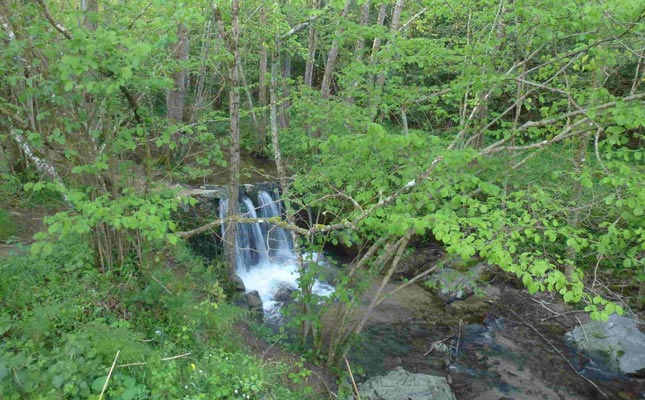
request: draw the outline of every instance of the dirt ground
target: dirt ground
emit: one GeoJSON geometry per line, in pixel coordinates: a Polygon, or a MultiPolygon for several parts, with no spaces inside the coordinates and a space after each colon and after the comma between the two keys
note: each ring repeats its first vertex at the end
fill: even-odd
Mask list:
{"type": "Polygon", "coordinates": [[[5,257],[15,250],[18,243],[27,245],[32,243],[34,234],[44,229],[43,220],[44,217],[56,213],[51,208],[45,207],[29,207],[31,208],[9,209],[12,219],[16,229],[16,235],[10,239],[7,243],[0,242],[0,259],[5,257]]]}

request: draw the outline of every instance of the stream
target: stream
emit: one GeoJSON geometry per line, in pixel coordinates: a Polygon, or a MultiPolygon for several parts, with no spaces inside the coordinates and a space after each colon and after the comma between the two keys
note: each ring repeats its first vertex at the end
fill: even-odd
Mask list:
{"type": "MultiPolygon", "coordinates": [[[[556,318],[545,304],[559,305],[557,299],[545,294],[531,296],[516,283],[498,275],[491,275],[478,295],[448,302],[438,296],[436,292],[415,284],[399,291],[374,310],[358,342],[354,346],[348,356],[359,382],[403,366],[406,371],[446,377],[458,400],[484,400],[615,399],[634,400],[645,399],[644,379],[631,378],[610,373],[566,345],[563,334],[588,318],[585,314],[569,314],[556,318]]],[[[285,303],[284,292],[288,296],[298,288],[298,267],[290,236],[284,229],[263,223],[237,225],[237,273],[244,283],[247,292],[257,291],[262,301],[265,322],[274,326],[282,322],[280,310],[285,303]]],[[[250,218],[266,218],[284,215],[277,190],[258,190],[253,196],[242,194],[238,206],[241,214],[250,218]]],[[[323,298],[334,292],[332,283],[321,278],[313,284],[313,293],[323,298]]],[[[333,319],[335,305],[329,305],[322,315],[324,329],[333,329],[338,322],[333,319]]],[[[304,254],[305,261],[329,266],[321,254],[304,254]]],[[[221,198],[217,206],[220,216],[226,215],[229,206],[227,200],[221,198]]],[[[374,290],[369,289],[361,304],[365,309],[374,290]]],[[[387,285],[386,293],[397,288],[401,283],[392,282],[387,285]]]]}

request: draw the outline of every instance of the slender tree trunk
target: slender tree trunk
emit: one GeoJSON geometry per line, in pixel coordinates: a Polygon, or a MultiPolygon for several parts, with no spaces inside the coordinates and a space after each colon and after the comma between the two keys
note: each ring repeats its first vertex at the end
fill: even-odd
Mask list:
{"type": "MultiPolygon", "coordinates": [[[[230,49],[233,55],[233,61],[230,66],[229,70],[230,74],[229,109],[230,113],[230,132],[231,142],[230,147],[229,198],[228,217],[236,215],[238,211],[237,209],[239,186],[240,164],[240,114],[239,105],[240,101],[238,67],[236,68],[240,61],[238,46],[241,26],[239,16],[240,0],[232,0],[232,9],[231,36],[229,41],[230,49]]],[[[237,230],[234,224],[230,224],[227,230],[227,236],[225,240],[229,247],[227,254],[227,258],[229,275],[229,279],[233,280],[235,274],[236,264],[235,250],[237,230]]]]}
{"type": "MultiPolygon", "coordinates": [[[[288,184],[286,170],[282,160],[279,142],[278,105],[278,77],[280,74],[280,36],[275,37],[271,68],[270,101],[270,121],[272,145],[275,163],[282,191],[282,193],[286,193],[288,189],[288,184]]],[[[293,230],[289,230],[297,258],[298,270],[302,276],[305,272],[304,262],[297,235],[293,230]]],[[[295,216],[288,199],[284,199],[287,222],[291,225],[295,225],[295,216]]],[[[302,340],[304,341],[312,329],[312,324],[304,320],[301,327],[302,340]]],[[[300,288],[307,298],[311,293],[311,286],[305,286],[300,288]]],[[[303,315],[309,314],[309,305],[306,301],[302,301],[303,315]]]]}
{"type": "MultiPolygon", "coordinates": [[[[267,89],[266,78],[268,70],[268,52],[267,47],[264,43],[260,43],[259,48],[259,67],[258,90],[258,102],[261,109],[260,124],[260,129],[258,133],[258,139],[255,148],[255,153],[259,155],[263,154],[267,143],[266,133],[267,125],[266,109],[267,103],[267,89]]],[[[265,27],[267,23],[267,14],[265,5],[262,5],[260,12],[260,24],[265,27]]]]}
{"type": "MultiPolygon", "coordinates": [[[[381,38],[377,36],[373,41],[371,54],[370,59],[370,65],[375,64],[377,55],[380,50],[381,38]]],[[[387,13],[387,9],[384,3],[379,6],[379,12],[377,18],[377,27],[383,26],[387,13]]]]}
{"type": "Polygon", "coordinates": [[[197,121],[204,107],[206,92],[206,83],[208,67],[208,59],[210,51],[212,30],[212,20],[208,19],[205,23],[204,30],[204,37],[202,45],[200,57],[201,63],[195,89],[195,103],[189,120],[193,123],[197,121]]]}
{"type": "MultiPolygon", "coordinates": [[[[325,100],[330,99],[332,77],[334,72],[340,46],[340,42],[341,36],[344,30],[340,25],[335,32],[330,51],[329,51],[321,86],[321,98],[325,100]]],[[[340,16],[339,25],[343,23],[342,22],[347,16],[351,2],[347,0],[340,16]]]]}
{"type": "MultiPolygon", "coordinates": [[[[175,61],[182,64],[172,73],[173,83],[173,88],[169,90],[166,97],[167,113],[167,118],[170,124],[181,125],[183,121],[187,91],[187,70],[185,64],[188,60],[189,52],[189,45],[188,30],[185,24],[179,23],[177,27],[177,34],[178,40],[173,49],[173,54],[175,61]]],[[[184,154],[185,145],[182,144],[181,139],[182,132],[178,129],[173,135],[172,141],[176,146],[172,155],[169,150],[167,155],[173,160],[180,158],[184,154]]]]}
{"type": "Polygon", "coordinates": [[[238,58],[236,61],[236,67],[238,74],[238,78],[244,90],[246,96],[250,114],[256,133],[260,134],[260,124],[256,114],[253,101],[253,97],[250,90],[246,80],[242,64],[241,63],[241,59],[238,58]]]}
{"type": "MultiPolygon", "coordinates": [[[[356,63],[359,64],[363,61],[363,54],[365,46],[365,39],[361,36],[356,42],[354,50],[355,60],[356,63]]],[[[361,7],[361,14],[359,24],[361,26],[366,26],[369,20],[369,13],[371,4],[370,0],[367,0],[361,7]]],[[[351,88],[351,92],[355,91],[358,86],[358,81],[353,81],[351,88]]],[[[347,103],[354,104],[354,97],[350,94],[347,99],[347,103]]]]}
{"type": "MultiPolygon", "coordinates": [[[[380,104],[383,90],[386,79],[385,73],[381,73],[377,75],[376,82],[374,101],[372,108],[372,121],[376,118],[380,104]]],[[[390,33],[392,37],[398,32],[400,25],[401,18],[401,14],[404,8],[405,0],[397,0],[395,4],[394,8],[392,12],[392,19],[390,27],[390,33]]],[[[388,41],[388,46],[391,45],[388,41]]]]}
{"type": "MultiPolygon", "coordinates": [[[[309,26],[308,35],[308,52],[305,70],[304,80],[304,84],[309,87],[312,87],[313,83],[313,75],[315,63],[316,49],[316,30],[312,22],[309,26]]],[[[314,11],[320,7],[320,0],[315,0],[313,4],[314,11]]]]}
{"type": "Polygon", "coordinates": [[[278,116],[280,124],[280,129],[287,129],[289,126],[289,111],[291,103],[289,99],[290,95],[289,82],[291,78],[291,56],[287,51],[281,56],[283,57],[282,72],[282,81],[281,100],[279,106],[279,114],[278,116]]]}
{"type": "Polygon", "coordinates": [[[97,27],[97,23],[99,7],[98,0],[81,0],[81,8],[83,12],[83,21],[82,23],[85,29],[89,31],[95,31],[97,27]]]}

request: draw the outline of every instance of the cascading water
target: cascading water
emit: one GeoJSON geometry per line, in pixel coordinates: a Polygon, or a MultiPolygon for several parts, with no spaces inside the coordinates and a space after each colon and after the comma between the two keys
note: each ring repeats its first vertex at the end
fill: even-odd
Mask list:
{"type": "MultiPolygon", "coordinates": [[[[280,317],[279,311],[282,303],[274,298],[276,294],[280,289],[298,290],[298,274],[297,256],[294,250],[290,236],[284,229],[273,224],[265,223],[245,224],[239,223],[237,227],[236,246],[236,272],[244,283],[247,291],[257,290],[262,300],[266,318],[270,320],[280,317]]],[[[238,205],[240,214],[246,218],[266,218],[281,217],[282,213],[279,198],[266,191],[259,191],[258,196],[258,206],[256,207],[248,196],[242,194],[238,205]]],[[[316,281],[312,289],[313,293],[322,296],[328,296],[335,290],[331,285],[316,281]]],[[[219,210],[221,219],[227,215],[229,205],[227,199],[220,199],[219,210]]],[[[222,225],[222,238],[226,227],[222,225]]],[[[304,256],[311,260],[311,256],[304,256]]]]}

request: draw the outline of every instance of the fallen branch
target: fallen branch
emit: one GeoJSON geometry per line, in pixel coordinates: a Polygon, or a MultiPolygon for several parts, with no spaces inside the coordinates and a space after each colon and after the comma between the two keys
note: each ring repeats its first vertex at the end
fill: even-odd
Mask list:
{"type": "Polygon", "coordinates": [[[107,377],[105,381],[99,397],[99,400],[101,400],[102,399],[106,389],[107,389],[108,384],[116,364],[118,357],[120,353],[119,349],[116,354],[112,365],[110,369],[107,377]]]}
{"type": "Polygon", "coordinates": [[[450,339],[453,336],[447,336],[449,337],[445,337],[445,338],[438,341],[433,342],[431,346],[428,351],[427,351],[422,355],[425,357],[431,353],[437,346],[438,345],[450,339]]]}
{"type": "Polygon", "coordinates": [[[352,383],[355,394],[357,400],[361,400],[359,391],[356,384],[349,362],[345,356],[344,359],[344,360],[346,364],[352,383]]]}
{"type": "MultiPolygon", "coordinates": [[[[192,354],[188,352],[186,353],[170,357],[163,358],[158,361],[164,362],[186,357],[192,354]]],[[[133,363],[123,364],[116,366],[116,368],[120,368],[134,366],[139,366],[146,365],[150,362],[136,362],[138,363],[133,363]]]]}

